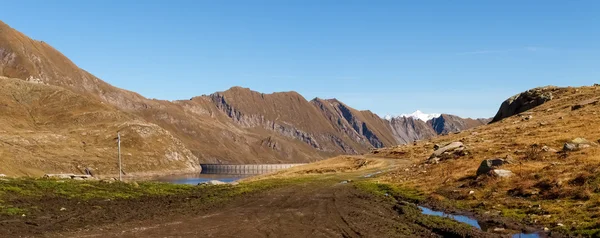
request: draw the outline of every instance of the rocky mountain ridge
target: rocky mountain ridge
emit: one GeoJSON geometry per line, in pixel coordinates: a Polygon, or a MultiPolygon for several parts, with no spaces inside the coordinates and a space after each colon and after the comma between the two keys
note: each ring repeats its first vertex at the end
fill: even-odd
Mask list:
{"type": "MultiPolygon", "coordinates": [[[[480,124],[473,122],[466,122],[456,116],[438,123],[437,127],[415,119],[388,121],[369,111],[356,110],[335,99],[314,99],[309,101],[296,92],[264,94],[246,88],[234,87],[228,90],[187,100],[171,101],[148,99],[136,93],[115,87],[101,80],[77,66],[66,57],[46,43],[31,39],[0,21],[0,76],[29,82],[12,93],[29,95],[33,87],[37,90],[68,92],[77,96],[68,98],[41,99],[4,97],[0,102],[6,104],[19,103],[34,111],[44,109],[47,103],[52,103],[54,110],[66,112],[47,118],[47,130],[59,131],[70,141],[79,141],[89,147],[98,146],[99,141],[80,138],[76,134],[92,125],[98,125],[97,136],[112,137],[118,131],[124,130],[124,126],[110,126],[105,120],[123,123],[123,117],[140,125],[138,135],[130,138],[124,136],[125,169],[132,172],[147,172],[168,170],[183,170],[196,169],[198,163],[282,163],[315,161],[335,155],[365,153],[371,149],[406,143],[431,137],[441,133],[457,131],[480,124]],[[85,107],[77,108],[82,115],[98,115],[87,118],[79,124],[64,123],[71,111],[69,105],[100,105],[111,113],[100,113],[85,107]]],[[[114,152],[107,153],[113,145],[108,141],[101,142],[104,153],[97,152],[91,155],[86,152],[70,151],[73,156],[64,156],[67,152],[66,144],[52,151],[36,148],[17,150],[20,146],[3,141],[0,152],[13,151],[7,161],[13,161],[32,151],[47,153],[44,162],[55,165],[50,167],[38,165],[36,170],[5,170],[0,167],[0,173],[11,174],[33,174],[41,172],[53,172],[68,171],[76,167],[93,167],[107,174],[113,162],[114,152]],[[70,162],[66,164],[54,163],[63,159],[70,162]]],[[[37,118],[31,111],[27,113],[5,114],[6,124],[13,124],[25,118],[37,118]]],[[[4,129],[6,135],[18,134],[21,127],[14,126],[4,129]]],[[[29,133],[42,134],[38,127],[29,127],[29,133]]],[[[2,93],[9,93],[8,88],[3,86],[2,93]]]]}

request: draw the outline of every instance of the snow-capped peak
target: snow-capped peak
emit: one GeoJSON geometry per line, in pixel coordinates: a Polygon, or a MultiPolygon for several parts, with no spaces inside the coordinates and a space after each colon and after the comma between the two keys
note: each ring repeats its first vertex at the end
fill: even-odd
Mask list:
{"type": "Polygon", "coordinates": [[[417,119],[421,120],[425,122],[432,119],[437,118],[441,116],[442,115],[438,113],[434,113],[428,114],[424,113],[419,110],[416,111],[410,114],[403,114],[399,116],[407,118],[410,117],[410,118],[417,119]]]}
{"type": "Polygon", "coordinates": [[[432,119],[440,117],[441,115],[440,113],[436,113],[426,114],[419,110],[416,111],[410,114],[402,114],[398,116],[396,116],[388,114],[383,117],[383,119],[390,121],[395,118],[411,118],[419,120],[426,122],[432,119]]]}

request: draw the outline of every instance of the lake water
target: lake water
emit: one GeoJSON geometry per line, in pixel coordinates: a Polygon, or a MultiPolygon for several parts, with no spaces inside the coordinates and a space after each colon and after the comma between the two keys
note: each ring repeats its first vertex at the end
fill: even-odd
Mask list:
{"type": "Polygon", "coordinates": [[[204,174],[199,173],[195,174],[175,175],[160,177],[153,180],[157,181],[178,184],[185,184],[196,185],[200,183],[207,182],[212,180],[216,180],[228,183],[236,181],[243,178],[249,177],[249,175],[239,175],[217,174],[204,174]]]}
{"type": "MultiPolygon", "coordinates": [[[[467,224],[476,228],[482,231],[482,227],[476,219],[466,216],[449,214],[444,212],[438,211],[433,210],[425,207],[419,206],[423,214],[436,216],[449,218],[457,221],[463,223],[467,224]]],[[[543,237],[538,233],[520,233],[516,234],[512,234],[512,238],[538,238],[543,237]]]]}

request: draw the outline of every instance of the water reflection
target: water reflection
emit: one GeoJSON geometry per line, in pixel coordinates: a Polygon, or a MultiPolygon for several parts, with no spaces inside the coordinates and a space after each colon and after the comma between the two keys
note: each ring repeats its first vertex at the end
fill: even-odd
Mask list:
{"type": "MultiPolygon", "coordinates": [[[[455,215],[433,210],[425,207],[419,206],[418,206],[421,210],[423,214],[436,216],[449,218],[457,221],[463,223],[467,224],[476,228],[482,231],[482,227],[476,219],[467,216],[459,215],[455,215]]],[[[520,233],[516,234],[512,234],[512,238],[541,238],[540,233],[529,233],[531,234],[523,233],[520,233]]]]}
{"type": "Polygon", "coordinates": [[[185,184],[196,185],[200,183],[207,182],[213,180],[222,181],[220,182],[230,183],[238,180],[244,178],[251,176],[249,175],[239,175],[217,174],[205,174],[195,173],[193,174],[177,175],[173,175],[161,177],[154,179],[156,181],[172,183],[177,184],[185,184]]]}
{"type": "Polygon", "coordinates": [[[449,214],[439,211],[435,211],[431,209],[425,207],[419,206],[423,214],[436,216],[449,218],[472,226],[476,228],[481,230],[481,226],[479,224],[477,220],[461,215],[455,215],[449,214]]]}

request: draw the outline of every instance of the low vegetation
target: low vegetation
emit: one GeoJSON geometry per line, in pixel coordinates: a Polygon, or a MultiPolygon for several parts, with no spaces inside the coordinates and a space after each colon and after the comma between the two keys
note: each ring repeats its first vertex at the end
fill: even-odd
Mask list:
{"type": "Polygon", "coordinates": [[[41,179],[11,179],[0,182],[0,216],[22,216],[35,215],[44,212],[41,210],[56,210],[61,208],[53,207],[55,203],[48,201],[54,201],[62,206],[76,205],[81,203],[85,203],[91,206],[109,201],[140,201],[168,199],[186,199],[191,201],[185,206],[207,205],[224,202],[236,197],[287,185],[303,182],[307,179],[300,178],[278,179],[268,179],[236,185],[210,186],[198,186],[153,182],[132,182],[128,183],[118,182],[108,183],[100,181],[84,181],[41,179]]]}
{"type": "Polygon", "coordinates": [[[425,202],[426,196],[414,188],[409,188],[387,183],[383,183],[373,180],[363,180],[354,183],[354,186],[361,191],[372,194],[392,200],[396,204],[394,208],[398,214],[412,222],[399,225],[398,230],[400,234],[411,234],[411,226],[415,225],[428,228],[433,232],[446,237],[476,237],[480,233],[476,229],[466,224],[450,219],[444,217],[440,217],[422,214],[416,203],[425,202]]]}
{"type": "Polygon", "coordinates": [[[354,182],[355,187],[363,191],[377,195],[382,196],[390,197],[399,201],[405,201],[415,203],[421,202],[426,198],[423,193],[417,190],[412,188],[400,187],[400,186],[388,183],[382,183],[375,181],[369,180],[354,182]]]}

